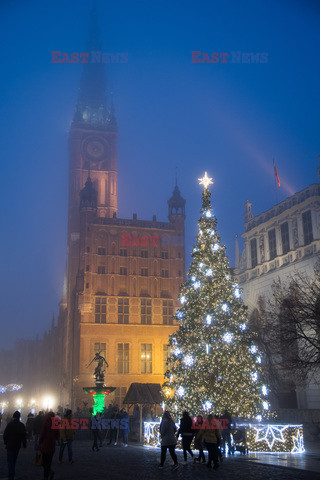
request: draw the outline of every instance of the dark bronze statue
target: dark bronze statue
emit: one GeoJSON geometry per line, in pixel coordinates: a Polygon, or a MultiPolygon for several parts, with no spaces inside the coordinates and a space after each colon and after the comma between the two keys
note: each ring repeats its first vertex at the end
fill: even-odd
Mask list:
{"type": "Polygon", "coordinates": [[[87,369],[93,362],[97,362],[97,366],[96,366],[94,371],[95,381],[96,385],[103,385],[104,383],[104,379],[105,371],[104,366],[105,364],[108,369],[108,364],[106,360],[100,353],[95,353],[95,357],[92,360],[87,366],[87,369]]]}

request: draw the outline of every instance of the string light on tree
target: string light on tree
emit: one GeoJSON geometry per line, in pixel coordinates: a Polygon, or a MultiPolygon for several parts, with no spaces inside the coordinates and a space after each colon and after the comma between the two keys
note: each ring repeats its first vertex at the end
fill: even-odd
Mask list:
{"type": "Polygon", "coordinates": [[[177,320],[183,319],[174,335],[176,346],[171,335],[169,343],[171,348],[168,363],[167,380],[162,388],[170,388],[172,395],[167,400],[168,407],[179,413],[187,409],[193,416],[207,412],[209,403],[216,414],[222,414],[227,408],[233,416],[252,418],[263,413],[266,398],[263,393],[262,384],[262,367],[257,360],[257,356],[247,353],[258,353],[254,349],[253,335],[247,327],[247,312],[241,298],[239,288],[230,277],[230,268],[225,251],[225,247],[221,242],[217,229],[217,220],[212,208],[209,187],[213,182],[206,172],[198,181],[203,186],[201,211],[198,226],[197,241],[192,251],[192,261],[185,284],[181,288],[180,298],[181,306],[176,315],[177,320]],[[182,351],[183,355],[176,355],[175,349],[182,351]],[[180,395],[183,387],[184,394],[180,395]]]}

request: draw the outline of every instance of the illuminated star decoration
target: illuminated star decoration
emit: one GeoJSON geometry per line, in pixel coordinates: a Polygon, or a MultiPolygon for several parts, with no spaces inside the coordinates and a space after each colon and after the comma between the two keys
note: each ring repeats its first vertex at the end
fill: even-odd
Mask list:
{"type": "Polygon", "coordinates": [[[204,189],[206,189],[210,186],[209,185],[213,184],[212,178],[210,178],[207,176],[207,172],[205,172],[205,174],[203,178],[199,178],[199,184],[204,186],[204,189]]]}
{"type": "Polygon", "coordinates": [[[294,441],[294,446],[291,452],[292,453],[302,453],[305,451],[303,437],[301,434],[300,430],[298,430],[297,437],[292,437],[293,443],[294,441]]]}
{"type": "Polygon", "coordinates": [[[268,425],[262,428],[255,428],[255,429],[257,433],[255,440],[256,442],[260,442],[265,441],[268,445],[271,451],[273,448],[273,446],[276,441],[284,443],[286,441],[283,437],[283,432],[289,427],[287,426],[283,426],[285,427],[280,426],[268,425]]]}

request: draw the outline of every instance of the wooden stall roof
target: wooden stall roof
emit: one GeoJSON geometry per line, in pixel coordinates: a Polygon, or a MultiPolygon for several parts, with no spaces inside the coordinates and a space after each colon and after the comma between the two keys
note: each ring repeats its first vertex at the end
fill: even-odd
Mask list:
{"type": "Polygon", "coordinates": [[[143,405],[151,404],[149,405],[156,404],[161,404],[163,401],[160,391],[161,391],[161,385],[153,383],[132,383],[130,386],[128,391],[122,403],[129,404],[145,404],[143,405]]]}

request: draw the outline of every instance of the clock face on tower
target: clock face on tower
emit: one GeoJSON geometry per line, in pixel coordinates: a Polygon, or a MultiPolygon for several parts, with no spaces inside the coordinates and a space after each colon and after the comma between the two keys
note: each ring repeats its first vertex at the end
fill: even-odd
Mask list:
{"type": "Polygon", "coordinates": [[[98,136],[88,136],[84,141],[82,145],[82,151],[84,159],[89,162],[92,167],[98,166],[102,161],[106,159],[108,152],[108,144],[106,140],[98,136]]]}

